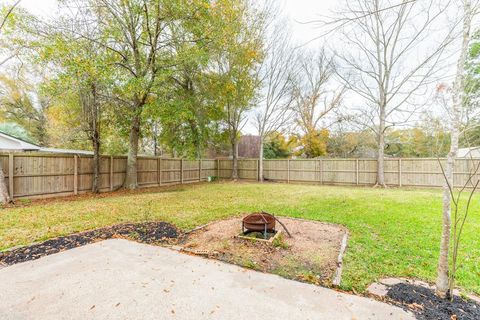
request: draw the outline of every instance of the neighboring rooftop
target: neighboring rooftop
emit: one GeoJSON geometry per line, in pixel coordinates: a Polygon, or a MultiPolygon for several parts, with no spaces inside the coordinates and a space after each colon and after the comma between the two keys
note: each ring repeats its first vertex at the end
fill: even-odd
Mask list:
{"type": "Polygon", "coordinates": [[[43,147],[2,132],[0,132],[0,152],[38,152],[55,153],[72,154],[76,154],[93,155],[93,152],[83,150],[65,149],[49,148],[43,147]]]}
{"type": "Polygon", "coordinates": [[[459,148],[457,152],[457,158],[480,158],[480,146],[476,146],[476,147],[463,148],[459,148]]]}
{"type": "Polygon", "coordinates": [[[18,138],[0,131],[0,150],[3,151],[39,151],[41,147],[37,145],[18,138]]]}

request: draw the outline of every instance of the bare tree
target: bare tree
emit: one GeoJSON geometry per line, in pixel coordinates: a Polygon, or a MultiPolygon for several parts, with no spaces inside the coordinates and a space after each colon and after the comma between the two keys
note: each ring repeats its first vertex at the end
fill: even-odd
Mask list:
{"type": "Polygon", "coordinates": [[[274,26],[267,38],[266,46],[265,50],[266,56],[260,69],[260,98],[258,102],[258,108],[254,119],[254,123],[258,132],[259,138],[259,181],[263,181],[263,168],[264,146],[266,136],[270,133],[281,130],[290,123],[291,117],[291,106],[293,99],[293,81],[295,66],[295,52],[291,44],[291,35],[282,22],[274,26]]]}
{"type": "Polygon", "coordinates": [[[346,10],[338,13],[336,18],[319,22],[325,27],[340,34],[344,47],[336,53],[340,67],[338,75],[348,88],[364,101],[365,105],[358,109],[358,114],[353,117],[355,122],[371,129],[376,134],[378,151],[377,185],[385,188],[384,163],[385,135],[388,128],[409,122],[418,108],[419,99],[425,92],[428,86],[439,73],[439,66],[445,47],[453,40],[449,32],[440,33],[439,26],[448,7],[448,3],[428,0],[405,0],[401,1],[387,0],[355,0],[346,2],[346,10]]]}
{"type": "MultiPolygon", "coordinates": [[[[443,196],[442,233],[440,245],[440,253],[437,271],[436,290],[437,295],[443,298],[448,297],[452,294],[451,289],[453,280],[449,276],[449,271],[455,272],[449,269],[450,245],[452,224],[451,219],[451,202],[454,200],[452,190],[454,185],[453,176],[454,167],[458,149],[460,132],[463,125],[462,122],[467,112],[466,108],[465,93],[466,89],[465,80],[465,67],[468,54],[471,37],[471,26],[473,17],[478,13],[479,5],[478,1],[466,0],[459,0],[461,11],[461,44],[456,69],[456,73],[453,87],[449,93],[448,87],[444,86],[444,91],[447,91],[442,97],[443,103],[451,106],[449,111],[450,119],[450,126],[451,142],[444,172],[445,182],[443,189],[443,196]]],[[[455,231],[457,224],[458,198],[454,203],[455,207],[455,231]]],[[[457,250],[454,247],[456,260],[457,250]]]]}
{"type": "Polygon", "coordinates": [[[293,87],[293,96],[292,107],[296,124],[299,129],[305,134],[311,134],[318,130],[321,121],[338,109],[341,104],[346,88],[346,86],[337,83],[333,80],[336,68],[332,58],[329,58],[323,49],[319,53],[301,52],[297,55],[297,65],[298,71],[296,72],[293,87]]]}
{"type": "MultiPolygon", "coordinates": [[[[437,285],[437,294],[443,298],[448,298],[453,299],[453,291],[456,279],[456,274],[458,267],[458,255],[464,227],[468,217],[472,198],[479,185],[480,181],[479,179],[475,180],[480,168],[480,161],[475,162],[473,158],[471,158],[473,165],[473,167],[468,174],[468,176],[463,185],[458,192],[455,193],[455,189],[450,180],[440,161],[439,164],[444,177],[445,187],[448,191],[450,199],[449,203],[453,201],[453,229],[451,233],[453,242],[451,256],[451,267],[449,271],[447,267],[447,288],[444,292],[438,292],[438,282],[437,285]],[[471,184],[471,189],[464,210],[462,210],[460,201],[463,193],[471,184]]],[[[447,265],[448,267],[448,257],[450,256],[447,252],[447,265]]]]}

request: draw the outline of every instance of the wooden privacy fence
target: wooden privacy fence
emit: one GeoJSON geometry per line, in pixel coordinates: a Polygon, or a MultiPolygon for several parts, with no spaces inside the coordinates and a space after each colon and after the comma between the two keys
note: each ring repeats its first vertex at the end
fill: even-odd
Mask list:
{"type": "MultiPolygon", "coordinates": [[[[351,185],[374,185],[376,181],[377,159],[333,159],[264,160],[264,178],[271,181],[328,184],[351,185]]],[[[387,158],[385,162],[385,176],[386,184],[392,186],[435,187],[443,186],[444,179],[438,159],[434,158],[387,158]]],[[[464,185],[473,171],[479,163],[480,159],[456,159],[454,171],[454,186],[459,187],[464,185]]],[[[239,163],[239,179],[257,179],[258,173],[258,159],[241,159],[239,163]]],[[[232,160],[219,160],[219,178],[230,178],[232,167],[232,160]]],[[[480,177],[480,172],[470,181],[469,186],[473,185],[480,177]]],[[[445,165],[445,159],[440,159],[443,166],[445,165]]]]}
{"type": "MultiPolygon", "coordinates": [[[[9,192],[11,198],[24,198],[69,195],[88,192],[92,189],[93,167],[93,157],[63,154],[10,153],[12,154],[0,154],[0,164],[4,171],[9,192]]],[[[216,160],[194,160],[172,159],[153,157],[138,157],[138,183],[140,187],[167,185],[204,181],[207,176],[217,176],[216,160]]],[[[122,186],[126,173],[126,157],[120,156],[101,156],[100,163],[99,185],[100,191],[112,191],[122,186]]]]}
{"type": "MultiPolygon", "coordinates": [[[[11,154],[0,154],[0,164],[4,171],[11,198],[24,198],[69,195],[87,192],[92,189],[93,165],[93,156],[84,156],[64,154],[9,153],[11,154]]],[[[376,168],[377,164],[375,159],[309,159],[287,160],[264,160],[264,178],[271,181],[325,184],[356,185],[373,185],[376,181],[376,168]]],[[[194,182],[205,181],[209,175],[229,179],[232,172],[232,159],[209,159],[195,160],[173,159],[153,157],[138,157],[138,183],[140,187],[180,184],[194,182]]],[[[414,158],[392,159],[385,159],[385,177],[387,185],[398,186],[441,187],[444,180],[437,158],[414,158]]],[[[100,162],[99,191],[112,191],[122,186],[126,173],[126,156],[102,156],[100,162]]],[[[457,159],[455,163],[454,178],[454,186],[463,186],[474,168],[479,164],[480,159],[457,159]]],[[[239,163],[239,179],[258,180],[258,159],[241,159],[239,163]]],[[[478,173],[472,180],[471,186],[480,178],[478,173]]]]}

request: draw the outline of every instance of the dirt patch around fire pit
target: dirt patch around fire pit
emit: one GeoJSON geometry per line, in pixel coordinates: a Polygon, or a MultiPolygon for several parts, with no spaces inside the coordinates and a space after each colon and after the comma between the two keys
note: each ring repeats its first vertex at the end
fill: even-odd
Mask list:
{"type": "MultiPolygon", "coordinates": [[[[338,275],[339,257],[343,251],[342,245],[345,241],[347,231],[345,227],[337,225],[297,219],[278,217],[284,223],[292,235],[292,239],[284,232],[270,243],[245,239],[237,237],[242,232],[242,220],[238,218],[224,220],[213,223],[189,233],[180,243],[184,252],[201,255],[253,269],[265,272],[274,273],[288,278],[326,286],[331,286],[336,275],[338,275]]],[[[281,225],[277,225],[278,230],[282,229],[281,225]]]]}
{"type": "Polygon", "coordinates": [[[36,243],[31,245],[10,250],[4,252],[0,252],[0,267],[37,259],[45,256],[91,243],[113,238],[122,238],[149,244],[161,244],[170,243],[180,235],[175,226],[165,222],[145,222],[143,223],[131,223],[114,225],[93,230],[51,239],[40,243],[36,243]]]}

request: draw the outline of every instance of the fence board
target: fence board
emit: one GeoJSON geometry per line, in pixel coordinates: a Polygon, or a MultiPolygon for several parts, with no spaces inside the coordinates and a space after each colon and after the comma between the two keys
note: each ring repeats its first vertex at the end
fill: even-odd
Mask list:
{"type": "Polygon", "coordinates": [[[181,176],[180,172],[181,160],[179,159],[162,159],[161,162],[161,178],[162,184],[169,184],[180,183],[181,181],[181,176]]]}
{"type": "Polygon", "coordinates": [[[241,179],[256,180],[258,176],[258,160],[256,159],[242,159],[238,161],[238,175],[239,179],[241,179]]]}
{"type": "MultiPolygon", "coordinates": [[[[366,185],[374,185],[376,181],[376,174],[377,164],[376,159],[329,159],[264,160],[264,179],[282,182],[301,182],[327,184],[366,185]]],[[[393,159],[387,158],[385,162],[385,176],[386,184],[392,186],[435,187],[443,187],[444,178],[437,158],[413,158],[393,159]]],[[[480,159],[456,159],[454,171],[454,186],[459,187],[464,185],[471,174],[479,164],[480,159]]],[[[469,182],[469,187],[473,187],[480,178],[480,171],[469,182]]],[[[445,159],[440,159],[441,163],[445,166],[445,159]]],[[[228,164],[224,163],[222,168],[227,168],[228,164]]],[[[228,176],[224,169],[222,176],[228,176]]],[[[240,167],[240,177],[243,174],[240,167]]]]}

